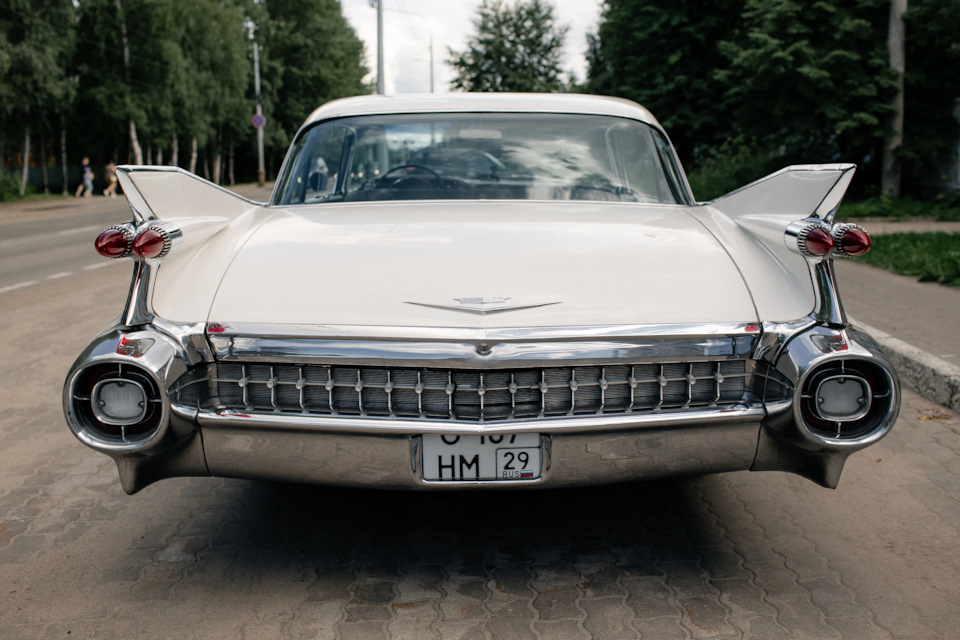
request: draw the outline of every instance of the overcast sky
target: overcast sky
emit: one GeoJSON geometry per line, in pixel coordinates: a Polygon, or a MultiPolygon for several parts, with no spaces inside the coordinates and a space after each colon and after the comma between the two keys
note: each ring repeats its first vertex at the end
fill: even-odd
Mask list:
{"type": "MultiPolygon", "coordinates": [[[[434,87],[437,92],[448,92],[453,73],[447,62],[449,48],[463,52],[468,37],[474,33],[473,21],[480,0],[383,0],[384,8],[385,89],[387,93],[405,93],[428,92],[430,88],[430,42],[432,34],[434,63],[434,87]]],[[[562,66],[564,70],[572,71],[581,82],[586,74],[586,33],[595,31],[599,15],[601,0],[552,0],[558,22],[569,27],[562,66]]],[[[367,63],[372,72],[368,79],[375,82],[376,62],[376,10],[370,7],[369,0],[341,0],[344,14],[366,45],[367,63]]]]}

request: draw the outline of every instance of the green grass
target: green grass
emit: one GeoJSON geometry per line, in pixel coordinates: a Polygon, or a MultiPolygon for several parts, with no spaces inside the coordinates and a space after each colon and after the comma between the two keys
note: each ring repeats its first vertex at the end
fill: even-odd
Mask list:
{"type": "Polygon", "coordinates": [[[853,220],[865,218],[889,218],[893,219],[920,218],[931,218],[942,221],[955,221],[960,220],[960,198],[955,194],[943,194],[928,200],[920,200],[906,197],[895,199],[884,196],[875,197],[865,200],[849,202],[845,201],[838,210],[837,218],[841,220],[853,220]]]}
{"type": "Polygon", "coordinates": [[[858,260],[899,274],[916,277],[921,281],[935,282],[949,286],[960,287],[960,233],[933,232],[935,233],[898,233],[873,237],[872,249],[858,260]]]}

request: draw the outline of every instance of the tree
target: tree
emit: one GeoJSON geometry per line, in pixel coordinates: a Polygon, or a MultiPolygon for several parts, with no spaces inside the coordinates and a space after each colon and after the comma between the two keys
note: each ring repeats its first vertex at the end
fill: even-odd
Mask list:
{"type": "Polygon", "coordinates": [[[264,96],[264,111],[269,123],[265,132],[274,147],[285,149],[307,116],[321,104],[337,98],[369,93],[371,89],[362,82],[367,70],[363,64],[364,46],[345,18],[337,0],[266,0],[265,5],[270,18],[260,31],[264,47],[261,62],[262,92],[264,96]]]}
{"type": "Polygon", "coordinates": [[[460,54],[450,48],[448,63],[456,69],[456,76],[452,83],[453,88],[481,92],[487,91],[550,92],[559,90],[562,85],[560,63],[567,27],[556,25],[553,6],[541,0],[519,0],[511,7],[498,0],[483,0],[478,10],[478,16],[474,21],[476,32],[468,41],[466,50],[460,54]]]}
{"type": "Polygon", "coordinates": [[[910,0],[910,6],[904,17],[906,24],[906,52],[904,141],[898,152],[902,165],[904,189],[919,193],[929,192],[941,186],[941,170],[955,159],[960,130],[954,111],[960,96],[960,74],[956,73],[960,65],[960,0],[910,0]]]}
{"type": "Polygon", "coordinates": [[[666,127],[684,163],[693,160],[698,146],[717,144],[732,134],[729,121],[717,104],[727,87],[715,74],[725,64],[718,48],[718,41],[737,37],[744,0],[606,0],[596,35],[588,36],[588,71],[587,90],[594,93],[624,97],[639,102],[651,110],[666,127]]]}
{"type": "Polygon", "coordinates": [[[900,160],[897,154],[903,139],[904,111],[905,34],[903,17],[908,4],[907,0],[891,0],[890,5],[888,35],[888,50],[890,66],[894,73],[897,89],[892,102],[893,112],[889,119],[892,132],[885,142],[883,152],[882,180],[881,184],[882,192],[892,197],[900,197],[902,170],[900,160]]]}
{"type": "MultiPolygon", "coordinates": [[[[16,0],[8,3],[0,15],[0,111],[5,121],[4,129],[19,131],[23,136],[23,163],[19,194],[25,193],[31,159],[31,131],[50,132],[53,128],[53,122],[60,120],[56,116],[72,99],[72,83],[67,75],[65,61],[72,52],[74,29],[74,6],[67,0],[16,0]]],[[[41,152],[40,164],[45,166],[45,154],[41,152]]]]}
{"type": "Polygon", "coordinates": [[[766,148],[792,162],[814,162],[840,160],[859,162],[878,156],[887,131],[886,122],[893,110],[892,102],[897,83],[888,63],[887,32],[890,0],[853,0],[809,3],[796,0],[747,0],[743,11],[744,31],[741,37],[724,41],[719,45],[730,66],[717,74],[726,86],[724,99],[740,131],[760,140],[766,148]]]}

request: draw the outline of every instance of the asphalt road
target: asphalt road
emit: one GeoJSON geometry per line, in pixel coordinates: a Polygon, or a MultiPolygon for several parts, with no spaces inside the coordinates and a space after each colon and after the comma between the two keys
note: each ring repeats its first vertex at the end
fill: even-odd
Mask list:
{"type": "Polygon", "coordinates": [[[84,270],[99,260],[88,247],[96,232],[73,230],[114,221],[71,217],[72,226],[20,227],[14,239],[3,226],[0,278],[36,283],[0,292],[0,334],[4,342],[0,368],[0,638],[524,638],[899,639],[956,638],[960,627],[960,417],[907,391],[900,422],[882,443],[851,458],[836,491],[787,474],[746,472],[664,482],[571,491],[460,495],[368,492],[209,478],[164,480],[131,497],[122,493],[112,461],[79,444],[67,430],[60,408],[61,385],[70,362],[121,307],[129,277],[129,263],[84,270]],[[55,229],[64,244],[17,255],[48,255],[30,268],[8,268],[8,251],[50,237],[55,229]]]}
{"type": "Polygon", "coordinates": [[[57,215],[55,209],[38,211],[41,215],[0,224],[0,293],[18,288],[27,287],[44,280],[68,277],[75,273],[105,268],[110,265],[110,261],[99,256],[92,247],[95,239],[107,226],[131,220],[131,215],[124,198],[117,198],[88,210],[71,210],[57,215]]]}

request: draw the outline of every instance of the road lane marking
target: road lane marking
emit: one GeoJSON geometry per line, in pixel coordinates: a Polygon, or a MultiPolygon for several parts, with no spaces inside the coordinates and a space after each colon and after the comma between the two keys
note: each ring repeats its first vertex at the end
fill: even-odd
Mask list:
{"type": "MultiPolygon", "coordinates": [[[[32,286],[40,283],[41,281],[36,279],[18,283],[0,288],[0,294],[32,286]]],[[[110,262],[93,264],[82,267],[82,271],[88,272],[105,267],[117,264],[121,264],[121,262],[110,262]]],[[[45,277],[47,281],[60,279],[75,275],[77,273],[72,271],[60,272],[45,277]]]]}
{"type": "Polygon", "coordinates": [[[35,280],[31,280],[0,288],[0,294],[10,291],[31,286],[36,284],[40,281],[35,280]]]}
{"type": "Polygon", "coordinates": [[[91,271],[102,268],[110,266],[114,264],[121,264],[118,262],[114,262],[112,261],[108,262],[104,262],[92,264],[82,267],[82,271],[91,271]]]}
{"type": "Polygon", "coordinates": [[[64,236],[69,235],[80,233],[86,233],[92,231],[101,230],[104,228],[100,225],[92,225],[90,226],[59,231],[56,235],[60,236],[64,236]]]}

